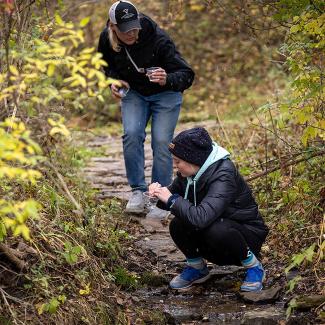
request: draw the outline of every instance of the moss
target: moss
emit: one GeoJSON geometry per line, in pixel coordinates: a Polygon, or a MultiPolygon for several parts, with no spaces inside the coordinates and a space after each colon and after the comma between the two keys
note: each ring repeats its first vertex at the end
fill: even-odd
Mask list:
{"type": "Polygon", "coordinates": [[[149,286],[154,287],[156,287],[164,285],[168,283],[167,279],[162,275],[157,275],[151,272],[144,272],[139,280],[140,284],[149,286]]]}

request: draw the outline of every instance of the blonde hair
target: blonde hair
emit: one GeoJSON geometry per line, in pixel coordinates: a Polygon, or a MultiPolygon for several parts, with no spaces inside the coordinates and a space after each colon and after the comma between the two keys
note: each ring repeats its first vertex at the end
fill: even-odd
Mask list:
{"type": "Polygon", "coordinates": [[[120,52],[121,48],[121,47],[116,34],[112,29],[109,23],[108,28],[108,35],[109,41],[114,51],[119,52],[120,52]]]}

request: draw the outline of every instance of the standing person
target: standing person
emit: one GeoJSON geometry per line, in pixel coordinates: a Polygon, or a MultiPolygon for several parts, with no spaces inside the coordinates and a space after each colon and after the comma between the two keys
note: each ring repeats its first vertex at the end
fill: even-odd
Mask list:
{"type": "MultiPolygon", "coordinates": [[[[139,213],[144,212],[144,202],[142,193],[147,190],[144,172],[144,153],[145,129],[151,117],[151,145],[153,153],[152,182],[158,182],[164,186],[169,185],[172,180],[172,158],[167,145],[172,140],[175,127],[177,123],[182,101],[182,92],[191,86],[194,78],[194,72],[181,56],[170,37],[151,19],[147,16],[139,13],[136,7],[130,1],[117,1],[109,8],[109,19],[107,25],[100,36],[98,50],[103,54],[103,58],[109,65],[104,69],[107,76],[119,80],[122,86],[112,85],[111,90],[112,96],[121,100],[122,121],[124,130],[123,141],[124,158],[128,182],[132,190],[132,195],[126,206],[126,212],[139,213]]],[[[152,217],[163,217],[166,212],[155,207],[148,215],[152,217]]]]}
{"type": "Polygon", "coordinates": [[[170,225],[170,232],[172,239],[185,256],[187,260],[187,267],[169,283],[172,289],[185,289],[196,283],[201,283],[209,279],[209,272],[205,260],[209,261],[218,265],[243,265],[247,270],[245,279],[241,287],[241,291],[258,291],[262,289],[262,283],[265,273],[258,257],[261,247],[268,233],[268,229],[259,213],[257,205],[248,186],[230,159],[227,151],[212,141],[207,131],[203,128],[194,128],[182,132],[175,137],[169,146],[169,150],[173,155],[174,164],[178,170],[177,176],[169,187],[164,187],[158,183],[154,183],[149,186],[149,194],[159,198],[158,205],[162,208],[169,210],[175,216],[170,225]]]}

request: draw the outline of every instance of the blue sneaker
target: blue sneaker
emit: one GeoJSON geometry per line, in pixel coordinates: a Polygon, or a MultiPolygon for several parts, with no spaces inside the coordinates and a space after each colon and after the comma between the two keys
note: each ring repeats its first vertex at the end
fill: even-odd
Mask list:
{"type": "Polygon", "coordinates": [[[198,283],[202,283],[209,279],[210,276],[209,271],[206,265],[205,265],[203,269],[196,269],[190,266],[187,266],[182,272],[182,273],[172,279],[170,283],[170,287],[173,289],[186,289],[192,286],[192,284],[198,283]]]}
{"type": "Polygon", "coordinates": [[[247,269],[246,276],[244,281],[240,288],[242,292],[243,291],[250,292],[257,291],[261,291],[263,287],[262,283],[265,277],[265,272],[263,268],[261,263],[260,262],[257,266],[253,267],[247,269]]]}

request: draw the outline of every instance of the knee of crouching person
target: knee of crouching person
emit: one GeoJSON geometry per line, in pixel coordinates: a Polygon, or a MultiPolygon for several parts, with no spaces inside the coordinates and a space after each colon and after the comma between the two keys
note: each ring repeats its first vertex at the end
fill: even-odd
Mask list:
{"type": "Polygon", "coordinates": [[[204,234],[205,239],[210,242],[213,242],[219,245],[223,245],[223,243],[227,242],[229,238],[233,238],[232,233],[233,230],[225,219],[220,219],[215,222],[209,227],[205,229],[204,234]]]}
{"type": "Polygon", "coordinates": [[[180,219],[176,217],[174,217],[171,221],[169,225],[169,231],[171,235],[172,236],[182,230],[184,226],[183,222],[180,219]]]}

